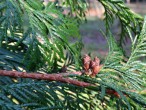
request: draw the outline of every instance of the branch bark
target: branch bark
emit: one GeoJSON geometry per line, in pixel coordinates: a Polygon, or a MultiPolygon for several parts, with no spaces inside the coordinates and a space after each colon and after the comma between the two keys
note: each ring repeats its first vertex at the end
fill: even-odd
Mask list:
{"type": "Polygon", "coordinates": [[[83,73],[79,72],[75,72],[62,74],[64,73],[58,74],[48,74],[32,73],[20,72],[16,71],[12,71],[0,70],[0,76],[6,76],[20,78],[25,78],[38,79],[42,80],[55,81],[66,83],[71,84],[82,87],[94,86],[92,84],[85,82],[72,79],[67,77],[68,76],[72,74],[76,74],[80,75],[83,73]]]}
{"type": "MultiPolygon", "coordinates": [[[[92,84],[86,82],[80,81],[66,77],[72,74],[76,74],[80,75],[83,73],[79,72],[66,73],[54,74],[48,74],[34,73],[30,73],[22,72],[14,71],[0,70],[0,76],[6,76],[18,78],[24,78],[37,79],[51,81],[56,81],[64,83],[72,84],[78,86],[83,87],[96,86],[92,84]]],[[[118,93],[114,90],[112,90],[108,89],[106,92],[107,94],[116,96],[118,98],[120,97],[118,93]]]]}

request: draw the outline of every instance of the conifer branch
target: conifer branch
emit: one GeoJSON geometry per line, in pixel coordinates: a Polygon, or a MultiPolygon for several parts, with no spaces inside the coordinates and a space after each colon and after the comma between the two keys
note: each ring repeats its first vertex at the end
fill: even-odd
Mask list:
{"type": "Polygon", "coordinates": [[[63,73],[59,74],[48,74],[32,73],[20,72],[16,71],[12,71],[0,70],[0,76],[6,76],[20,78],[26,78],[37,79],[44,80],[53,81],[57,81],[65,83],[72,84],[77,86],[84,87],[92,86],[92,84],[76,80],[68,78],[67,76],[71,75],[72,74],[77,74],[81,75],[83,73],[79,72],[73,72],[70,74],[61,74],[63,73]]]}
{"type": "MultiPolygon", "coordinates": [[[[48,74],[32,73],[22,72],[14,71],[0,70],[0,76],[6,76],[18,78],[25,78],[36,79],[43,80],[52,81],[56,81],[64,83],[72,84],[78,86],[83,87],[96,86],[90,83],[85,82],[72,79],[68,78],[67,76],[71,75],[71,74],[75,75],[74,74],[80,75],[83,73],[79,72],[65,73],[56,74],[58,73],[54,74],[48,74]]],[[[108,89],[107,89],[106,93],[110,95],[112,95],[118,98],[120,98],[119,94],[114,90],[108,89]]]]}

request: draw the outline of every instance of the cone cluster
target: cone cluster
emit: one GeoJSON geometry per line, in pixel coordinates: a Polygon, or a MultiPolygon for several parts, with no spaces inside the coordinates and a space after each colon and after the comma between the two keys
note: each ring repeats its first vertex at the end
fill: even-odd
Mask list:
{"type": "Polygon", "coordinates": [[[93,61],[90,56],[86,54],[85,54],[82,60],[83,62],[83,68],[85,72],[85,74],[90,75],[88,76],[94,77],[98,74],[103,65],[100,65],[100,59],[97,57],[93,58],[95,59],[93,61]]]}

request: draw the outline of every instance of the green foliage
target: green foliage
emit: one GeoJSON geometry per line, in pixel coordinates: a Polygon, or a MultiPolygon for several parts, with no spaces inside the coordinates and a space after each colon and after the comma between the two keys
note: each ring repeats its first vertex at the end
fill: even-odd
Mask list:
{"type": "Polygon", "coordinates": [[[114,19],[118,18],[120,22],[121,26],[121,37],[120,42],[121,44],[124,37],[127,33],[132,32],[136,35],[140,33],[142,27],[143,19],[142,17],[138,15],[133,12],[127,7],[125,5],[123,1],[124,0],[99,0],[100,3],[104,6],[105,10],[105,14],[106,18],[105,19],[107,31],[108,31],[111,25],[112,22],[113,24],[114,19]]]}
{"type": "MultiPolygon", "coordinates": [[[[1,32],[2,30],[1,42],[2,48],[3,46],[5,41],[7,46],[8,44],[8,38],[18,40],[14,43],[9,41],[14,47],[14,48],[19,46],[20,45],[26,46],[25,47],[25,49],[20,50],[26,55],[23,55],[24,59],[24,62],[28,61],[27,68],[28,66],[29,71],[35,71],[40,69],[38,68],[42,68],[43,64],[48,65],[50,66],[46,68],[46,72],[52,72],[52,68],[56,67],[58,65],[54,65],[55,60],[56,62],[61,61],[66,59],[66,54],[67,52],[69,56],[73,56],[71,60],[72,62],[70,63],[75,63],[79,66],[77,59],[79,59],[80,54],[78,50],[77,52],[76,46],[80,45],[81,44],[77,42],[71,43],[69,43],[69,38],[70,36],[79,38],[79,33],[76,20],[72,20],[74,19],[68,17],[64,17],[60,11],[58,11],[53,3],[49,3],[46,7],[40,2],[23,1],[21,0],[17,2],[13,1],[6,0],[1,2],[1,7],[6,6],[6,7],[1,10],[2,14],[1,16],[6,18],[1,23],[1,32]],[[66,53],[63,53],[65,49],[66,53]],[[11,24],[11,23],[15,23],[16,24],[11,24]],[[17,11],[12,11],[15,10],[17,11]]],[[[17,48],[16,49],[13,50],[17,50],[17,48]]]]}
{"type": "MultiPolygon", "coordinates": [[[[130,110],[135,109],[137,110],[146,107],[146,92],[145,94],[146,78],[146,62],[139,60],[146,55],[145,49],[146,18],[142,29],[143,18],[133,12],[125,6],[122,0],[98,0],[105,7],[105,20],[106,32],[105,36],[108,42],[109,48],[109,53],[99,74],[94,78],[85,75],[79,76],[77,75],[69,76],[70,78],[94,84],[96,86],[90,87],[78,87],[71,84],[65,84],[58,82],[54,82],[17,78],[13,78],[1,76],[0,79],[0,109],[5,110],[21,110],[25,109],[32,110],[46,110],[50,109],[65,110],[70,109],[77,110],[84,109],[90,110],[101,109],[113,110],[117,109],[121,110],[126,109],[130,110]],[[115,38],[110,31],[110,27],[113,21],[118,18],[121,23],[121,39],[120,43],[123,44],[122,40],[128,35],[132,43],[131,55],[127,57],[124,53],[122,46],[118,44],[115,38]],[[116,97],[112,94],[106,92],[110,89],[116,91],[120,97],[116,97]],[[131,36],[134,32],[135,37],[131,36]]],[[[61,2],[50,2],[46,5],[42,4],[42,0],[1,0],[0,3],[0,69],[7,70],[11,70],[31,72],[44,72],[50,74],[60,72],[61,68],[65,65],[71,70],[80,70],[81,66],[81,56],[80,52],[82,47],[81,39],[79,33],[79,21],[85,20],[85,10],[89,2],[80,0],[64,0],[61,2]],[[62,11],[69,7],[70,9],[68,15],[62,14],[62,11]],[[75,40],[71,41],[72,37],[75,40]]]]}

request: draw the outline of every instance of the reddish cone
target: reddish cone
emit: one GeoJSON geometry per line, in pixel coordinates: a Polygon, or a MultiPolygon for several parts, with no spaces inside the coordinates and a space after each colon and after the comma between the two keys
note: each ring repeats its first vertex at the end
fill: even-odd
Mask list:
{"type": "Polygon", "coordinates": [[[86,73],[90,72],[89,71],[91,58],[90,57],[90,55],[89,57],[86,53],[83,58],[83,67],[86,73]]]}
{"type": "Polygon", "coordinates": [[[100,60],[97,56],[96,58],[95,56],[94,61],[96,64],[97,65],[99,66],[100,64],[100,60]]]}
{"type": "Polygon", "coordinates": [[[96,75],[97,74],[98,74],[103,65],[100,65],[100,59],[96,57],[93,59],[95,60],[90,62],[90,67],[92,72],[91,77],[95,77],[96,75]]]}

